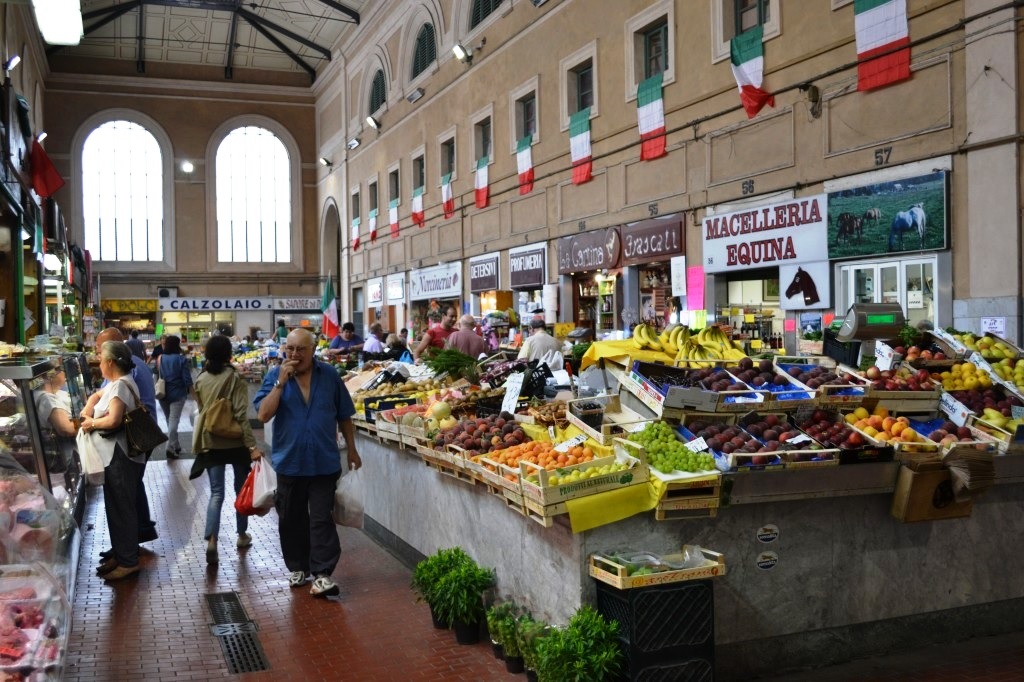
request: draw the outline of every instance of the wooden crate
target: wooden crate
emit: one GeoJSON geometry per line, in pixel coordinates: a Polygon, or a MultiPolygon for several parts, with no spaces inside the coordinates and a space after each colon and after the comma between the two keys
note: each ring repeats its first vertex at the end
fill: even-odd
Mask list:
{"type": "MultiPolygon", "coordinates": [[[[628,589],[693,580],[699,580],[721,576],[726,574],[725,558],[722,554],[701,548],[701,552],[707,562],[703,566],[639,575],[629,575],[627,566],[615,559],[599,553],[591,554],[589,561],[589,574],[594,578],[620,589],[628,589]]],[[[666,561],[683,562],[682,553],[663,557],[666,561]]]]}
{"type": "Polygon", "coordinates": [[[531,462],[520,462],[520,483],[524,496],[535,501],[542,507],[589,495],[607,491],[646,481],[649,477],[649,469],[643,454],[638,452],[638,458],[628,454],[625,450],[617,449],[615,455],[561,468],[558,472],[584,471],[618,462],[628,464],[629,468],[567,483],[551,485],[549,479],[552,473],[531,462]],[[539,483],[531,483],[527,477],[536,474],[539,483]]]}
{"type": "Polygon", "coordinates": [[[469,485],[476,485],[477,481],[470,473],[460,468],[455,466],[449,461],[433,457],[424,457],[424,461],[427,466],[444,475],[460,481],[469,485]]]}
{"type": "Polygon", "coordinates": [[[522,490],[519,480],[519,471],[483,456],[479,456],[475,459],[469,459],[466,463],[467,470],[489,486],[501,489],[507,489],[522,495],[522,490]],[[510,480],[505,476],[515,476],[515,481],[510,480]]]}
{"type": "Polygon", "coordinates": [[[718,514],[719,508],[696,509],[670,510],[655,509],[655,521],[661,521],[688,520],[692,519],[715,518],[718,514]]]}
{"type": "Polygon", "coordinates": [[[602,445],[610,445],[615,438],[631,428],[646,424],[649,420],[626,407],[622,406],[618,395],[610,395],[569,401],[566,416],[567,420],[576,426],[589,437],[602,445]],[[581,417],[574,413],[574,407],[589,403],[596,403],[601,405],[603,409],[603,420],[599,430],[594,428],[585,422],[581,417]]]}
{"type": "Polygon", "coordinates": [[[567,515],[568,510],[564,502],[551,505],[543,505],[535,500],[524,496],[523,501],[523,512],[527,517],[545,527],[549,528],[553,526],[558,516],[567,515]]]}
{"type": "Polygon", "coordinates": [[[680,510],[692,510],[716,508],[720,506],[721,496],[721,484],[722,478],[720,474],[713,474],[708,476],[702,476],[687,480],[666,483],[666,490],[656,508],[661,511],[680,510]]]}

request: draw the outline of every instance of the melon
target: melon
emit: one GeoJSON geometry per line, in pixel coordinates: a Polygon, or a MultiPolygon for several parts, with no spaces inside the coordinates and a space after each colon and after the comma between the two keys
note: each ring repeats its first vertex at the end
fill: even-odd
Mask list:
{"type": "Polygon", "coordinates": [[[432,405],[430,413],[431,415],[439,420],[443,420],[451,415],[451,408],[449,404],[443,401],[437,401],[432,405]]]}
{"type": "Polygon", "coordinates": [[[402,416],[401,423],[404,426],[415,426],[414,421],[420,417],[414,412],[411,411],[406,413],[402,416]]]}

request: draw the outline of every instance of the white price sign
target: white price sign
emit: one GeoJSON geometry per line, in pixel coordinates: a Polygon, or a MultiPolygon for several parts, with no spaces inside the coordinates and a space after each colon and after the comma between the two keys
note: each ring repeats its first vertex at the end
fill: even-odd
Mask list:
{"type": "Polygon", "coordinates": [[[505,392],[501,408],[502,412],[507,412],[511,414],[515,413],[524,378],[524,373],[513,373],[507,380],[505,384],[505,392]]]}
{"type": "Polygon", "coordinates": [[[943,392],[940,398],[940,409],[947,414],[952,421],[959,426],[965,426],[968,414],[966,407],[949,393],[943,392]]]}
{"type": "Polygon", "coordinates": [[[631,433],[638,433],[644,430],[647,426],[647,422],[637,422],[637,423],[625,425],[624,430],[631,433]]]}
{"type": "Polygon", "coordinates": [[[709,450],[708,445],[703,437],[698,437],[692,441],[685,443],[686,447],[693,452],[699,453],[709,450]]]}
{"type": "Polygon", "coordinates": [[[583,434],[580,434],[572,438],[557,445],[553,449],[557,452],[564,453],[569,451],[571,448],[581,444],[587,440],[587,436],[583,434]]]}
{"type": "Polygon", "coordinates": [[[808,435],[804,434],[800,434],[786,441],[786,443],[791,444],[798,444],[812,440],[808,435]]]}
{"type": "Polygon", "coordinates": [[[892,368],[894,356],[894,352],[892,348],[876,343],[875,350],[875,366],[881,370],[888,370],[892,368]]]}
{"type": "Polygon", "coordinates": [[[1006,317],[982,317],[980,321],[980,330],[982,334],[990,333],[1001,337],[1005,336],[1006,330],[1006,317]]]}
{"type": "Polygon", "coordinates": [[[1010,409],[1011,409],[1011,419],[1017,419],[1024,418],[1024,407],[1015,405],[1012,405],[1010,409]]]}

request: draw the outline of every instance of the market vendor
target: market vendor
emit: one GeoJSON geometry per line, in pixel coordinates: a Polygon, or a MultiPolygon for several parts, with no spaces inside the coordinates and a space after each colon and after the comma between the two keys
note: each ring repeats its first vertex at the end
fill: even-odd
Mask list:
{"type": "Polygon", "coordinates": [[[543,319],[534,318],[530,322],[531,333],[529,337],[523,344],[518,355],[519,359],[539,360],[552,351],[561,351],[562,344],[549,334],[547,332],[545,323],[543,319]]]}
{"type": "Polygon", "coordinates": [[[342,325],[338,335],[331,342],[328,349],[328,353],[335,355],[341,355],[360,351],[364,343],[364,339],[355,333],[355,325],[351,322],[347,322],[342,325]]]}
{"type": "Polygon", "coordinates": [[[445,308],[440,325],[426,331],[418,344],[412,353],[414,359],[418,361],[423,353],[431,346],[439,350],[444,348],[447,338],[456,331],[456,321],[458,317],[458,313],[454,305],[450,305],[445,308]]]}

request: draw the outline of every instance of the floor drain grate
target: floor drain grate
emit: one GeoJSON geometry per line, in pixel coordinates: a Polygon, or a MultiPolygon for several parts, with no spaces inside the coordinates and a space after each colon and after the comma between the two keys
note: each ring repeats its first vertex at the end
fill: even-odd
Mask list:
{"type": "Polygon", "coordinates": [[[243,633],[253,633],[257,631],[258,627],[256,623],[251,621],[244,623],[237,623],[215,624],[210,626],[212,636],[222,636],[243,633]]]}
{"type": "Polygon", "coordinates": [[[209,593],[206,597],[215,624],[242,623],[249,622],[250,620],[236,592],[227,592],[223,593],[209,593]]]}
{"type": "Polygon", "coordinates": [[[269,663],[258,639],[254,633],[225,634],[218,638],[231,674],[265,671],[270,669],[269,663]]]}

